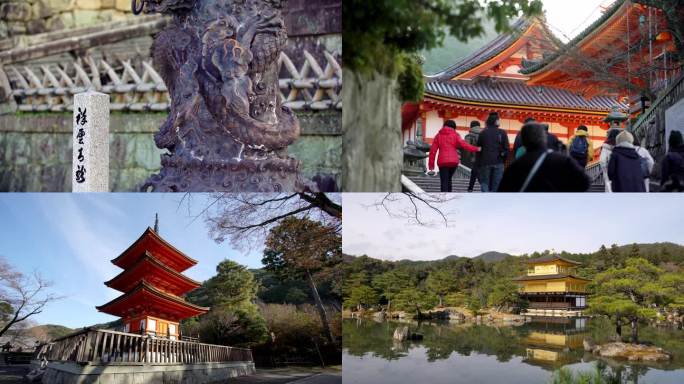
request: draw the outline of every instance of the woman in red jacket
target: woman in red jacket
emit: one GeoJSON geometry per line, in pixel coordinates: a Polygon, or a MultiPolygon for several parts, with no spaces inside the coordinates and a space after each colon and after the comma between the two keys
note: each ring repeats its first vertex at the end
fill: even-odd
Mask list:
{"type": "Polygon", "coordinates": [[[431,146],[428,162],[428,166],[430,173],[434,172],[435,165],[434,165],[436,153],[439,149],[439,156],[437,162],[439,169],[441,192],[452,192],[452,185],[451,180],[459,163],[459,158],[458,149],[461,148],[471,152],[480,152],[481,148],[472,145],[463,140],[456,131],[456,123],[452,120],[447,120],[434,139],[431,146]]]}

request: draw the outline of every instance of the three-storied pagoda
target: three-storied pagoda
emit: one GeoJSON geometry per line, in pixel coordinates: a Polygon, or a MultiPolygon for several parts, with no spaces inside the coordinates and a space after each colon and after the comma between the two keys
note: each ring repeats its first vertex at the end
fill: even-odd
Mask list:
{"type": "Polygon", "coordinates": [[[159,236],[156,229],[149,228],[125,251],[110,262],[125,270],[104,284],[109,287],[121,291],[123,295],[97,308],[100,311],[122,318],[124,331],[167,338],[173,340],[180,339],[179,322],[183,319],[206,313],[209,309],[192,304],[183,299],[182,295],[200,286],[200,283],[183,275],[183,272],[198,262],[184,254],[159,236]]]}
{"type": "Polygon", "coordinates": [[[528,300],[529,304],[526,314],[533,316],[580,316],[586,307],[586,287],[590,280],[575,276],[575,268],[581,263],[555,255],[548,255],[542,257],[528,260],[528,270],[526,276],[515,279],[520,285],[520,295],[528,300]]]}

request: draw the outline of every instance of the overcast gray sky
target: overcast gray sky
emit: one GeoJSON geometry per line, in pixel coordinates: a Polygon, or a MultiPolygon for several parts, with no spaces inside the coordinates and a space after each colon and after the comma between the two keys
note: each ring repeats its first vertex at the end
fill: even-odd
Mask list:
{"type": "Polygon", "coordinates": [[[602,14],[602,6],[605,8],[614,2],[614,0],[543,0],[547,23],[552,27],[552,31],[560,38],[572,38],[584,29],[602,14]]]}
{"type": "MultiPolygon", "coordinates": [[[[453,222],[448,228],[443,225],[424,227],[409,224],[405,218],[390,218],[385,210],[370,206],[383,198],[384,194],[344,194],[343,249],[346,254],[368,256],[389,260],[409,259],[422,260],[440,259],[452,254],[469,257],[473,257],[487,251],[496,251],[518,254],[548,250],[579,252],[596,251],[601,245],[661,242],[665,241],[684,244],[684,195],[674,194],[643,195],[637,194],[466,194],[451,202],[445,209],[453,213],[453,222]]],[[[411,203],[404,199],[392,208],[393,213],[411,203]]]]}

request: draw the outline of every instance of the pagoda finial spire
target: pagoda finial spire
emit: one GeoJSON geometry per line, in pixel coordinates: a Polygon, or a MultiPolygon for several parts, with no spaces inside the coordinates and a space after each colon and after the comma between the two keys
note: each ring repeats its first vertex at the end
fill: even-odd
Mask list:
{"type": "Polygon", "coordinates": [[[158,213],[155,213],[155,217],[154,232],[158,234],[159,232],[159,226],[158,213]]]}

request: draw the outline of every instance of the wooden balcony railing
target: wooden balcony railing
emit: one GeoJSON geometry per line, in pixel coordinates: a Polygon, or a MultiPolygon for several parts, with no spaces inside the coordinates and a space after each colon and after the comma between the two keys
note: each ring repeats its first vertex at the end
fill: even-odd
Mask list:
{"type": "Polygon", "coordinates": [[[529,302],[528,308],[531,309],[567,309],[571,308],[571,307],[570,303],[564,302],[548,302],[550,303],[542,302],[529,302]]]}
{"type": "Polygon", "coordinates": [[[52,361],[98,364],[125,363],[197,363],[220,362],[253,362],[251,350],[247,349],[193,342],[165,339],[107,330],[87,330],[58,339],[51,343],[40,346],[36,351],[33,359],[52,361]]]}

